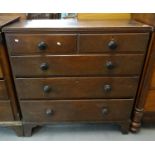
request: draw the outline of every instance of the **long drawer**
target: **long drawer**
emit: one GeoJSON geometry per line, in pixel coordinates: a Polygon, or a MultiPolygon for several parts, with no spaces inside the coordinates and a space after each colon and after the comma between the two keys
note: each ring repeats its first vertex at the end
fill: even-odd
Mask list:
{"type": "Polygon", "coordinates": [[[80,35],[79,40],[79,52],[82,53],[96,53],[111,52],[115,53],[116,52],[125,52],[123,53],[130,52],[130,53],[137,52],[142,52],[146,51],[149,37],[149,33],[125,33],[123,34],[86,34],[80,35]]]}
{"type": "Polygon", "coordinates": [[[14,73],[16,77],[25,77],[56,76],[78,76],[99,75],[139,75],[141,71],[141,68],[143,63],[144,55],[142,54],[126,54],[118,55],[118,54],[114,56],[110,55],[79,55],[49,56],[19,56],[11,57],[14,73]]]}
{"type": "Polygon", "coordinates": [[[77,48],[77,35],[73,34],[7,34],[6,37],[8,49],[11,55],[33,54],[55,54],[65,54],[72,53],[76,52],[77,48]]]}
{"type": "Polygon", "coordinates": [[[7,100],[3,101],[5,100],[0,100],[0,121],[13,121],[14,119],[13,118],[13,114],[11,108],[10,101],[7,100]]]}
{"type": "Polygon", "coordinates": [[[18,78],[16,79],[16,83],[18,95],[20,99],[71,99],[92,98],[133,98],[135,95],[137,88],[138,82],[138,78],[136,77],[114,77],[116,78],[110,77],[74,77],[70,78],[68,77],[65,77],[61,78],[18,78]]]}
{"type": "Polygon", "coordinates": [[[39,122],[54,122],[69,121],[67,122],[74,121],[85,121],[83,122],[92,121],[90,122],[97,121],[122,121],[128,119],[130,116],[131,111],[133,104],[133,100],[131,99],[127,99],[125,100],[122,99],[118,100],[64,100],[38,101],[39,100],[31,101],[21,101],[20,103],[22,111],[23,116],[23,120],[25,121],[34,122],[32,121],[39,122]]]}
{"type": "Polygon", "coordinates": [[[8,99],[8,95],[6,87],[5,82],[4,80],[0,80],[0,100],[7,99],[8,99]]]}

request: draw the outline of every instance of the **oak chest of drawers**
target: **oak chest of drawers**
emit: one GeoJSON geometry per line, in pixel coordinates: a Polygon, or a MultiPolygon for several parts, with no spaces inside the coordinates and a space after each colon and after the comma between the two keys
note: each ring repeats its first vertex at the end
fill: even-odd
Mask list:
{"type": "Polygon", "coordinates": [[[87,21],[65,20],[33,20],[20,22],[4,28],[8,51],[13,72],[16,89],[21,109],[23,119],[25,135],[30,137],[32,128],[37,125],[47,124],[59,122],[93,122],[109,122],[119,124],[123,132],[128,132],[130,123],[130,118],[136,95],[138,85],[146,55],[149,38],[150,27],[134,21],[123,20],[119,21],[87,21]]]}

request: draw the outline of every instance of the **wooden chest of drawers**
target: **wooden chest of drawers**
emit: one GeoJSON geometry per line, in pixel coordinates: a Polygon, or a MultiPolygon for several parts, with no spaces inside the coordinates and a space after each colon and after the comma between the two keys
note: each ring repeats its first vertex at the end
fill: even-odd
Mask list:
{"type": "Polygon", "coordinates": [[[5,35],[7,43],[8,51],[13,72],[15,84],[23,118],[25,134],[27,136],[31,136],[31,129],[36,125],[60,122],[112,122],[120,125],[123,132],[128,132],[130,123],[130,118],[143,65],[145,59],[149,38],[150,27],[134,21],[90,21],[62,20],[58,20],[48,21],[50,20],[38,21],[23,21],[4,28],[5,35]]]}

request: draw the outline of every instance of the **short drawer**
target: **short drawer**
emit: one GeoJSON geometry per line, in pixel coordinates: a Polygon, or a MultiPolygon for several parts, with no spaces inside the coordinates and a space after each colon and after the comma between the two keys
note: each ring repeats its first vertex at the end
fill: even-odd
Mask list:
{"type": "Polygon", "coordinates": [[[5,82],[4,80],[0,80],[0,99],[4,100],[2,99],[8,99],[8,95],[6,87],[5,82]]]}
{"type": "Polygon", "coordinates": [[[121,121],[129,119],[131,111],[133,104],[133,100],[131,99],[122,100],[124,99],[120,100],[63,100],[57,101],[59,100],[47,101],[40,101],[34,100],[36,101],[21,101],[20,103],[24,121],[34,122],[66,122],[81,121],[85,122],[89,121],[93,122],[94,121],[121,121]]]}
{"type": "Polygon", "coordinates": [[[0,100],[0,121],[13,121],[13,114],[11,108],[10,101],[8,101],[0,100]]]}
{"type": "Polygon", "coordinates": [[[121,52],[125,53],[127,52],[131,53],[136,52],[140,53],[140,52],[144,53],[146,51],[149,37],[149,34],[147,33],[126,33],[124,34],[86,34],[80,35],[79,40],[79,52],[82,53],[95,53],[112,52],[110,53],[121,52]]]}
{"type": "Polygon", "coordinates": [[[55,76],[80,76],[97,75],[101,75],[99,76],[106,75],[139,75],[141,71],[141,68],[143,63],[144,55],[142,54],[123,54],[121,55],[114,55],[116,56],[108,55],[77,55],[54,56],[19,56],[11,57],[12,64],[15,76],[18,77],[26,77],[55,76]]]}
{"type": "Polygon", "coordinates": [[[68,35],[62,34],[40,34],[8,34],[7,33],[6,38],[8,49],[11,54],[12,55],[33,54],[37,55],[35,54],[65,54],[72,53],[76,52],[77,46],[77,36],[73,34],[68,35]]]}
{"type": "Polygon", "coordinates": [[[138,78],[136,77],[131,78],[125,77],[114,77],[116,78],[110,77],[71,77],[73,78],[68,77],[64,77],[62,78],[27,78],[29,79],[24,78],[20,78],[16,79],[16,83],[18,95],[20,99],[66,99],[97,98],[133,98],[135,95],[137,88],[138,82],[138,78]]]}

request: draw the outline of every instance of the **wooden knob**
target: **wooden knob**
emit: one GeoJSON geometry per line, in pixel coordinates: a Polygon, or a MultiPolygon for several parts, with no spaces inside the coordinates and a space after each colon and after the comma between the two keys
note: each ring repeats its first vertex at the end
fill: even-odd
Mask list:
{"type": "Polygon", "coordinates": [[[111,40],[110,42],[109,40],[108,47],[113,50],[117,48],[118,45],[117,44],[115,40],[111,40]]]}
{"type": "Polygon", "coordinates": [[[102,107],[101,113],[102,111],[102,115],[107,115],[109,112],[108,108],[104,107],[103,109],[102,107]]]}
{"type": "Polygon", "coordinates": [[[45,50],[47,48],[47,44],[46,43],[42,41],[42,43],[41,41],[38,45],[38,48],[41,50],[45,50]]]}
{"type": "Polygon", "coordinates": [[[40,69],[44,71],[48,69],[48,64],[47,63],[43,63],[40,65],[40,69]]]}
{"type": "Polygon", "coordinates": [[[52,109],[46,109],[46,115],[53,115],[54,114],[54,110],[52,109]]]}
{"type": "Polygon", "coordinates": [[[114,67],[114,63],[113,65],[112,61],[107,61],[106,63],[106,67],[109,69],[113,69],[114,67]]]}
{"type": "Polygon", "coordinates": [[[107,84],[108,85],[104,85],[104,91],[106,92],[110,92],[112,89],[111,85],[107,84]]]}
{"type": "Polygon", "coordinates": [[[43,90],[45,93],[49,93],[51,91],[51,87],[47,85],[46,84],[43,88],[43,90]]]}

